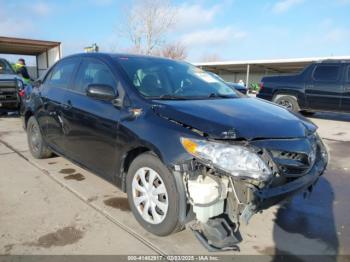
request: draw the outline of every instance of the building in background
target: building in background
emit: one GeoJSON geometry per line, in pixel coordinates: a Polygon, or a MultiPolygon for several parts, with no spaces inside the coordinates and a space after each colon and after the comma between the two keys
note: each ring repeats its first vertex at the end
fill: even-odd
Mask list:
{"type": "Polygon", "coordinates": [[[3,37],[0,36],[0,54],[7,54],[18,55],[35,56],[35,66],[28,67],[29,72],[31,77],[35,78],[40,76],[44,72],[52,65],[62,57],[61,43],[60,42],[40,40],[26,39],[21,38],[3,37]]]}
{"type": "Polygon", "coordinates": [[[95,43],[90,46],[84,48],[84,50],[86,53],[97,52],[99,51],[99,48],[97,44],[95,43]]]}
{"type": "Polygon", "coordinates": [[[316,61],[326,60],[331,59],[337,59],[341,60],[350,59],[350,56],[339,56],[335,57],[317,57],[305,58],[283,59],[259,60],[233,61],[226,61],[195,63],[193,64],[195,65],[203,69],[203,70],[210,71],[217,74],[222,77],[225,81],[232,82],[238,82],[241,78],[246,84],[246,86],[251,87],[258,84],[263,76],[269,75],[273,75],[292,74],[299,72],[308,65],[316,61]]]}

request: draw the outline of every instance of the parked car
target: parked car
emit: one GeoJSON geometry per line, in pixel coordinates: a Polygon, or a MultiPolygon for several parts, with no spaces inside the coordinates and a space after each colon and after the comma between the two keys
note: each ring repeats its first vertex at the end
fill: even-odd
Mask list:
{"type": "Polygon", "coordinates": [[[237,234],[240,222],[248,222],[252,215],[300,192],[310,191],[324,171],[328,162],[327,151],[316,131],[317,127],[306,119],[274,104],[242,95],[228,87],[225,83],[202,70],[184,62],[145,56],[117,54],[87,53],[67,57],[54,64],[33,90],[27,103],[23,120],[27,133],[30,152],[37,159],[50,157],[53,152],[64,157],[109,181],[127,193],[130,207],[138,222],[148,231],[159,236],[165,236],[180,230],[188,223],[200,241],[210,250],[234,249],[240,240],[237,234]]]}
{"type": "Polygon", "coordinates": [[[342,60],[325,60],[309,65],[300,73],[295,75],[277,76],[267,76],[262,78],[261,83],[261,88],[257,97],[271,101],[283,106],[293,111],[311,112],[322,111],[335,111],[350,112],[350,60],[340,61],[342,60]]]}
{"type": "Polygon", "coordinates": [[[0,112],[5,112],[15,110],[19,110],[21,103],[21,96],[24,85],[22,79],[15,73],[10,64],[6,59],[0,58],[0,112]]]}
{"type": "Polygon", "coordinates": [[[220,81],[225,83],[234,90],[236,90],[243,94],[247,94],[248,92],[247,88],[243,85],[236,83],[232,82],[228,82],[226,81],[218,75],[212,72],[210,72],[208,71],[207,73],[220,80],[220,81]]]}
{"type": "Polygon", "coordinates": [[[248,88],[247,90],[246,86],[236,83],[232,82],[226,82],[228,86],[229,85],[232,89],[233,88],[238,91],[242,93],[243,94],[247,94],[248,92],[248,88]]]}

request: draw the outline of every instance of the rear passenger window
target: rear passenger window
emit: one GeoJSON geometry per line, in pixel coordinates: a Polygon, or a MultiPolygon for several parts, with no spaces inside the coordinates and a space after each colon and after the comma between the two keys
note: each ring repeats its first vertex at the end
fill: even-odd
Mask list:
{"type": "Polygon", "coordinates": [[[111,86],[116,88],[116,81],[112,73],[109,69],[108,66],[101,62],[96,60],[88,60],[84,62],[81,67],[80,67],[74,87],[75,91],[82,93],[86,93],[86,90],[89,84],[102,84],[111,86]]]}
{"type": "Polygon", "coordinates": [[[78,63],[78,60],[73,59],[71,60],[65,60],[61,62],[54,67],[47,80],[47,84],[51,87],[69,88],[68,87],[69,83],[71,79],[73,73],[78,63]]]}
{"type": "Polygon", "coordinates": [[[347,71],[347,81],[350,82],[350,66],[348,66],[347,71]]]}
{"type": "Polygon", "coordinates": [[[339,75],[340,71],[340,66],[336,65],[318,65],[315,70],[313,76],[314,79],[318,81],[334,81],[338,80],[339,75]]]}

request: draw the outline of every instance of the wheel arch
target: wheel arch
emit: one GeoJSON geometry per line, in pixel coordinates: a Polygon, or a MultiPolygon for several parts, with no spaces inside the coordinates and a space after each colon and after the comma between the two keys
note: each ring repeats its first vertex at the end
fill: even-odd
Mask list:
{"type": "Polygon", "coordinates": [[[306,104],[305,95],[303,92],[296,90],[284,89],[280,89],[282,90],[276,90],[273,94],[272,99],[271,101],[273,102],[281,96],[290,96],[295,98],[298,104],[300,109],[302,109],[306,108],[306,104]]]}
{"type": "Polygon", "coordinates": [[[35,114],[31,111],[29,110],[25,112],[24,119],[24,128],[27,129],[27,126],[29,118],[35,114]]]}
{"type": "Polygon", "coordinates": [[[122,158],[121,167],[120,165],[121,183],[121,188],[123,192],[126,192],[126,176],[128,172],[130,166],[133,161],[140,155],[144,153],[148,152],[153,154],[161,159],[161,158],[154,150],[149,147],[143,146],[139,146],[133,148],[126,152],[122,158]]]}

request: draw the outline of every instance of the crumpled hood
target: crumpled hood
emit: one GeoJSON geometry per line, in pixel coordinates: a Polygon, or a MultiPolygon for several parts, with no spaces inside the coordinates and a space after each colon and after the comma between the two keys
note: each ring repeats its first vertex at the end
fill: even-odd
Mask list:
{"type": "Polygon", "coordinates": [[[233,133],[238,138],[248,139],[281,138],[289,138],[304,137],[318,128],[315,125],[304,117],[300,116],[272,103],[253,98],[237,98],[233,99],[190,100],[172,100],[154,101],[153,111],[158,115],[178,122],[199,130],[207,134],[211,137],[217,139],[234,138],[233,133]]]}

